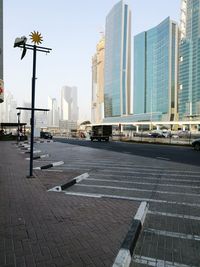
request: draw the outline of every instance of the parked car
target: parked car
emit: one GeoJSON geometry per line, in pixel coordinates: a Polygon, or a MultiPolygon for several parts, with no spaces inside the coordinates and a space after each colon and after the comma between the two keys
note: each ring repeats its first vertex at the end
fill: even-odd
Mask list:
{"type": "Polygon", "coordinates": [[[153,131],[155,132],[148,133],[149,138],[150,137],[157,138],[164,138],[165,137],[162,132],[153,131]]]}
{"type": "Polygon", "coordinates": [[[196,139],[192,142],[192,146],[193,146],[195,150],[200,151],[200,138],[197,139],[196,139]]]}
{"type": "Polygon", "coordinates": [[[52,135],[50,132],[40,132],[40,138],[48,139],[52,139],[53,136],[52,135]]]}

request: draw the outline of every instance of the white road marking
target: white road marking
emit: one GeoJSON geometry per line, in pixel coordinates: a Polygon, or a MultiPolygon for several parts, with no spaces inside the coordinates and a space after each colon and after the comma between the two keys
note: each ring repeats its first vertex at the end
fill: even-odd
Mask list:
{"type": "MultiPolygon", "coordinates": [[[[132,164],[132,161],[131,163],[127,165],[125,162],[123,165],[123,169],[124,168],[129,168],[133,169],[134,168],[149,172],[149,170],[157,172],[161,173],[159,172],[163,171],[163,168],[161,167],[154,167],[150,166],[136,165],[132,164]]],[[[118,168],[122,168],[122,167],[119,167],[119,164],[115,162],[111,161],[109,163],[109,159],[105,160],[100,159],[102,160],[99,161],[100,165],[100,166],[111,167],[110,165],[112,165],[112,167],[118,168]]],[[[165,171],[170,173],[170,172],[174,174],[175,173],[179,174],[182,173],[188,173],[189,175],[192,173],[199,175],[199,173],[198,171],[182,170],[173,169],[173,170],[168,169],[165,171]]],[[[79,158],[73,158],[72,160],[77,162],[80,165],[85,165],[85,162],[79,158]]],[[[90,165],[98,165],[96,161],[94,162],[91,161],[86,164],[90,165]]],[[[122,159],[120,158],[119,160],[121,161],[122,159]]]]}
{"type": "Polygon", "coordinates": [[[133,168],[129,168],[132,169],[129,171],[124,169],[123,165],[121,168],[120,166],[118,171],[116,168],[117,167],[106,167],[106,169],[101,169],[101,173],[102,172],[110,171],[110,169],[116,169],[112,172],[116,173],[120,173],[120,175],[123,168],[123,174],[129,173],[134,174],[139,174],[154,175],[161,175],[163,179],[163,176],[172,177],[176,176],[177,177],[192,177],[190,176],[199,178],[199,174],[195,175],[187,174],[181,174],[181,171],[178,171],[180,172],[176,174],[172,173],[167,173],[167,170],[153,171],[144,171],[141,167],[141,170],[134,170],[133,168]]]}
{"type": "Polygon", "coordinates": [[[82,193],[69,192],[65,191],[66,196],[67,195],[78,196],[90,197],[95,198],[100,198],[103,196],[99,194],[82,193]]]}
{"type": "Polygon", "coordinates": [[[161,260],[153,258],[147,257],[136,255],[134,255],[133,262],[141,264],[145,264],[149,266],[158,267],[194,267],[196,266],[182,264],[180,263],[173,262],[161,260]]]}
{"type": "Polygon", "coordinates": [[[62,173],[63,171],[63,170],[49,169],[43,169],[43,173],[44,171],[49,172],[58,172],[62,173]]]}
{"type": "MultiPolygon", "coordinates": [[[[161,177],[146,177],[136,176],[126,175],[122,175],[123,179],[127,179],[125,178],[132,179],[139,179],[152,180],[156,180],[160,179],[160,181],[167,181],[172,182],[170,181],[174,182],[172,181],[179,182],[187,182],[200,183],[199,177],[197,180],[185,179],[174,179],[174,177],[167,179],[169,178],[164,178],[163,176],[161,177]]],[[[95,173],[96,176],[105,177],[115,177],[118,175],[114,174],[110,174],[109,172],[109,175],[105,173],[95,173]]]]}
{"type": "Polygon", "coordinates": [[[144,229],[144,232],[152,233],[158,235],[166,236],[169,237],[173,237],[178,238],[191,240],[200,241],[200,236],[188,234],[174,232],[162,230],[153,229],[151,228],[146,228],[148,229],[144,229]]]}
{"type": "Polygon", "coordinates": [[[64,162],[62,161],[58,161],[60,162],[56,162],[52,163],[53,167],[55,166],[59,166],[64,164],[64,162]]]}
{"type": "Polygon", "coordinates": [[[88,178],[85,180],[98,181],[106,182],[121,183],[133,184],[150,185],[154,185],[163,186],[172,187],[189,188],[196,189],[200,189],[200,186],[181,185],[177,184],[179,185],[173,184],[162,184],[158,182],[158,183],[139,182],[129,181],[120,180],[112,179],[104,179],[92,178],[88,178]]]}
{"type": "Polygon", "coordinates": [[[150,214],[162,216],[172,217],[176,218],[187,219],[200,221],[200,217],[196,216],[187,215],[183,214],[169,213],[165,212],[161,212],[148,210],[148,214],[150,214]]]}
{"type": "Polygon", "coordinates": [[[97,185],[80,184],[76,186],[87,187],[99,188],[110,189],[122,190],[131,191],[148,192],[154,193],[165,194],[179,195],[190,196],[199,197],[200,195],[200,194],[185,193],[179,192],[163,191],[152,190],[144,189],[133,188],[121,187],[110,186],[98,185],[97,185]]]}
{"type": "MultiPolygon", "coordinates": [[[[132,173],[136,174],[134,173],[153,175],[160,174],[174,177],[175,176],[181,177],[185,176],[192,177],[190,176],[199,178],[199,172],[187,171],[178,170],[180,171],[174,170],[164,170],[164,174],[163,172],[163,168],[161,169],[155,169],[149,168],[145,169],[144,166],[141,166],[141,170],[134,169],[135,167],[134,165],[130,165],[130,167],[124,166],[123,167],[123,173],[127,173],[125,172],[132,173]],[[130,168],[130,172],[129,170],[130,168]]],[[[105,166],[105,168],[101,170],[103,172],[114,169],[114,170],[117,174],[118,172],[121,173],[121,171],[122,167],[117,166],[111,162],[107,165],[101,163],[103,162],[99,161],[99,164],[95,163],[87,162],[87,166],[86,163],[83,161],[74,160],[69,164],[72,168],[72,166],[76,167],[77,165],[89,168],[93,167],[97,167],[97,168],[105,166]]]]}
{"type": "Polygon", "coordinates": [[[87,178],[88,176],[89,178],[89,174],[88,173],[84,173],[72,179],[76,179],[76,183],[78,183],[82,181],[82,180],[87,178]]]}
{"type": "Polygon", "coordinates": [[[145,198],[131,197],[121,196],[117,195],[101,194],[87,193],[75,192],[65,191],[65,194],[69,195],[86,196],[101,198],[108,198],[119,199],[128,200],[139,201],[139,202],[143,201],[159,203],[173,204],[178,205],[183,205],[191,207],[196,207],[200,208],[200,204],[191,203],[183,202],[179,202],[171,201],[156,199],[145,198]]]}
{"type": "Polygon", "coordinates": [[[156,157],[156,159],[163,160],[171,161],[170,160],[169,158],[161,157],[156,157]]]}

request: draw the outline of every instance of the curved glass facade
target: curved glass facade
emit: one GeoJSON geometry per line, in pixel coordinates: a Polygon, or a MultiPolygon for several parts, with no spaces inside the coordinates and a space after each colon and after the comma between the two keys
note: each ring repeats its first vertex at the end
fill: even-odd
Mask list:
{"type": "Polygon", "coordinates": [[[130,81],[127,80],[130,79],[130,66],[129,62],[130,58],[130,29],[129,31],[130,23],[130,12],[127,5],[120,1],[112,9],[106,18],[105,48],[105,56],[104,79],[104,107],[105,117],[110,117],[115,116],[126,115],[130,113],[130,106],[128,97],[130,94],[130,81]]]}
{"type": "Polygon", "coordinates": [[[180,43],[179,50],[179,118],[185,121],[189,117],[200,117],[200,22],[200,0],[184,0],[185,8],[184,12],[185,16],[184,27],[185,27],[185,31],[180,43]]]}
{"type": "Polygon", "coordinates": [[[159,112],[163,114],[163,119],[166,120],[174,119],[177,106],[176,87],[177,89],[177,58],[178,36],[178,28],[177,24],[171,21],[169,17],[155,27],[145,32],[138,34],[134,39],[134,98],[133,102],[134,114],[151,113],[159,112]]]}

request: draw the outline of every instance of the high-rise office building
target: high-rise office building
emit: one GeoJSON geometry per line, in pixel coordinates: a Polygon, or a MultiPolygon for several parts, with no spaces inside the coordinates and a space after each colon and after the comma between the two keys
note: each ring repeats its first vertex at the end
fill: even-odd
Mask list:
{"type": "Polygon", "coordinates": [[[130,90],[131,58],[131,13],[127,4],[122,0],[115,5],[108,14],[106,18],[105,37],[105,56],[104,79],[104,107],[105,117],[110,117],[121,116],[130,114],[130,90]]]}
{"type": "Polygon", "coordinates": [[[58,127],[59,125],[59,110],[57,102],[58,101],[54,98],[48,97],[48,110],[49,108],[48,115],[48,126],[51,127],[58,127]]]}
{"type": "Polygon", "coordinates": [[[178,49],[178,25],[168,17],[157,26],[149,30],[139,34],[134,37],[134,85],[133,114],[141,114],[141,120],[142,118],[142,114],[161,114],[159,118],[161,120],[173,120],[177,119],[177,90],[178,80],[177,82],[178,75],[177,71],[178,49]]]}
{"type": "Polygon", "coordinates": [[[179,118],[182,120],[187,120],[193,118],[200,118],[200,22],[200,0],[182,0],[181,5],[181,17],[180,32],[179,61],[179,118]]]}
{"type": "Polygon", "coordinates": [[[78,114],[77,95],[77,88],[75,87],[64,86],[61,90],[61,120],[65,120],[78,121],[78,114]]]}
{"type": "Polygon", "coordinates": [[[0,0],[0,103],[2,103],[4,99],[4,94],[3,90],[4,92],[3,76],[3,0],[0,0]]]}
{"type": "Polygon", "coordinates": [[[96,52],[92,59],[92,114],[91,119],[92,123],[101,123],[104,117],[104,59],[105,43],[105,39],[106,38],[102,37],[98,44],[97,43],[96,52]]]}
{"type": "Polygon", "coordinates": [[[8,91],[7,91],[4,98],[4,102],[0,105],[0,122],[11,122],[9,123],[17,122],[17,109],[16,111],[17,106],[17,102],[14,98],[12,94],[8,91]]]}
{"type": "MultiPolygon", "coordinates": [[[[30,126],[31,114],[30,110],[21,110],[21,114],[20,119],[22,123],[26,123],[29,128],[30,126]]],[[[29,102],[23,102],[23,107],[26,108],[31,108],[31,103],[29,102]]]]}

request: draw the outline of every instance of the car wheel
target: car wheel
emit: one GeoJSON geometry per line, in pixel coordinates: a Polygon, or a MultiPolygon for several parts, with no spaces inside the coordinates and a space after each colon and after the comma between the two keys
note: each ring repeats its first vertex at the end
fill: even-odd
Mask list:
{"type": "Polygon", "coordinates": [[[196,143],[194,146],[194,149],[198,151],[200,150],[200,143],[196,143]]]}

